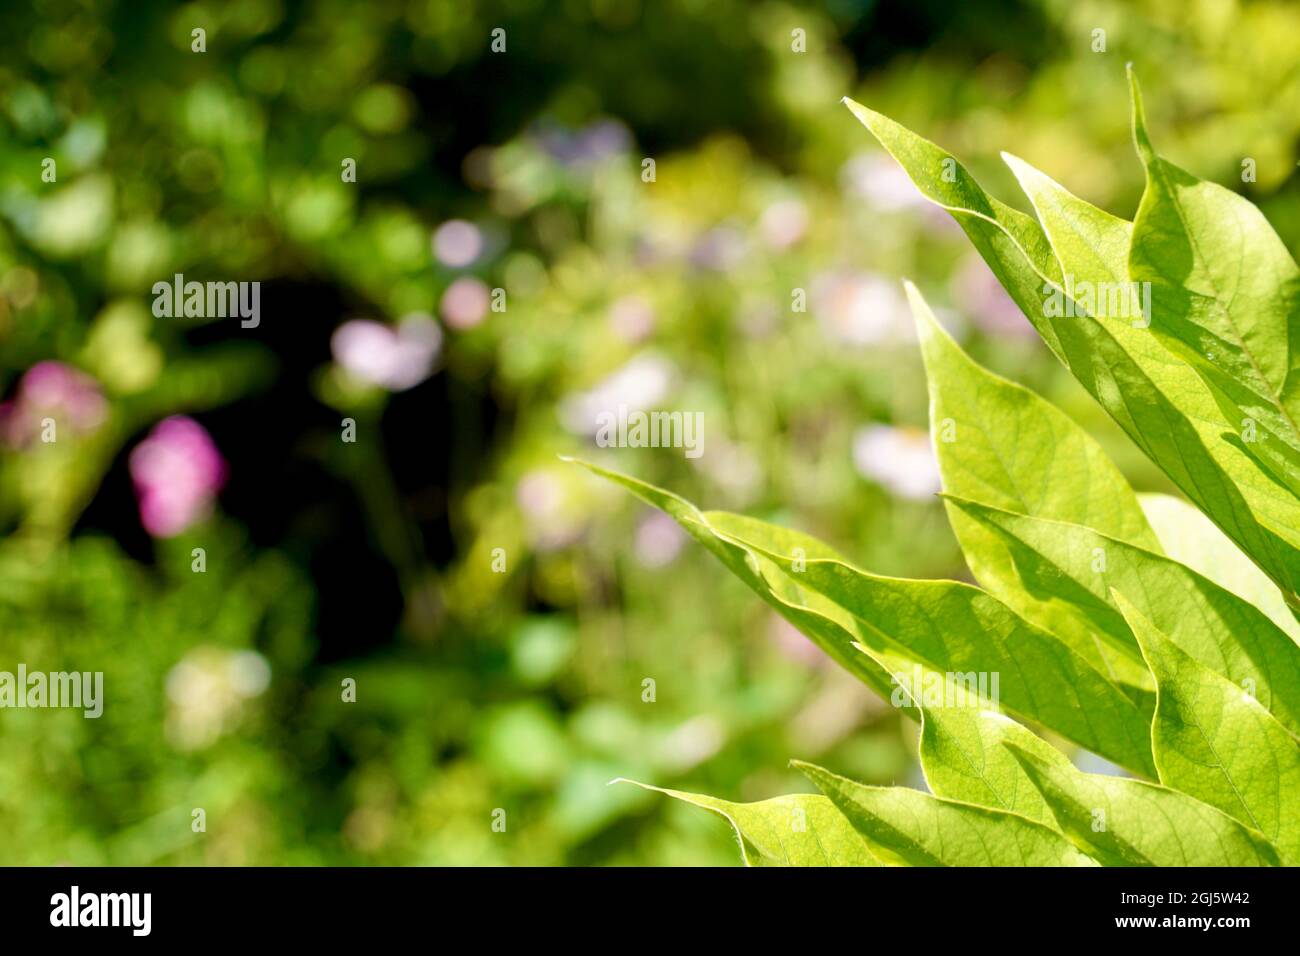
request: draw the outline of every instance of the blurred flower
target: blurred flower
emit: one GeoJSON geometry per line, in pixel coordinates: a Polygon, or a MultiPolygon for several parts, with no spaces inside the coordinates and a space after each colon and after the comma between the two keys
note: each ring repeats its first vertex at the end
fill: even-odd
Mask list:
{"type": "Polygon", "coordinates": [[[841,182],[844,189],[851,194],[863,199],[882,211],[895,211],[911,208],[923,208],[931,205],[913,183],[898,163],[889,156],[879,152],[856,155],[847,160],[841,169],[841,182]]]}
{"type": "Polygon", "coordinates": [[[746,241],[743,232],[733,225],[721,225],[707,231],[698,238],[689,254],[690,263],[698,268],[721,272],[729,271],[739,264],[746,252],[746,241]]]}
{"type": "Polygon", "coordinates": [[[534,470],[523,475],[517,483],[515,490],[516,502],[524,516],[530,541],[533,547],[540,551],[552,551],[566,546],[578,538],[583,528],[583,516],[568,495],[566,483],[550,471],[534,470]]]}
{"type": "Polygon", "coordinates": [[[177,749],[189,751],[210,745],[241,716],[247,702],[263,693],[269,687],[271,672],[269,664],[263,656],[253,651],[232,651],[211,646],[201,646],[190,651],[167,675],[165,687],[169,705],[165,727],[168,738],[177,749]]]}
{"type": "Polygon", "coordinates": [[[941,480],[937,461],[928,435],[921,430],[877,424],[858,429],[853,440],[853,461],[860,474],[880,484],[899,497],[918,500],[929,498],[941,490],[941,480]]]}
{"type": "Polygon", "coordinates": [[[806,233],[809,218],[807,207],[799,200],[789,199],[772,203],[763,213],[759,223],[759,230],[765,242],[774,250],[784,250],[801,240],[806,233]]]}
{"type": "Polygon", "coordinates": [[[678,773],[685,772],[714,756],[724,745],[727,735],[726,728],[718,718],[712,715],[698,715],[675,727],[659,744],[657,757],[668,769],[678,773]]]}
{"type": "Polygon", "coordinates": [[[331,337],[331,349],[335,360],[348,374],[361,381],[393,391],[403,391],[419,384],[430,376],[442,344],[442,332],[436,321],[428,314],[416,313],[403,318],[396,327],[369,320],[351,320],[338,327],[331,337]]]}
{"type": "Polygon", "coordinates": [[[559,416],[566,429],[575,435],[594,436],[598,428],[598,416],[603,412],[615,412],[622,404],[633,410],[650,410],[668,394],[675,376],[675,367],[667,360],[655,354],[642,354],[637,356],[590,390],[565,397],[559,403],[559,416]]]}
{"type": "Polygon", "coordinates": [[[610,157],[626,152],[630,145],[630,136],[625,126],[616,120],[607,119],[598,121],[580,130],[573,131],[554,124],[539,125],[532,133],[533,138],[550,157],[562,165],[577,170],[582,170],[595,165],[610,157]]]}
{"type": "Polygon", "coordinates": [[[679,553],[685,541],[685,534],[675,520],[657,509],[649,513],[638,525],[635,538],[635,553],[642,566],[653,569],[663,567],[671,563],[679,553]]]}
{"type": "Polygon", "coordinates": [[[33,366],[23,375],[13,399],[0,404],[0,439],[12,447],[23,447],[39,432],[41,419],[49,417],[75,434],[93,431],[104,421],[107,413],[107,404],[97,382],[86,374],[64,363],[46,360],[33,366]]]}
{"type": "Polygon", "coordinates": [[[723,438],[711,439],[708,452],[693,461],[727,497],[732,506],[750,505],[761,490],[764,474],[762,465],[756,455],[746,447],[723,438]]]}
{"type": "Polygon", "coordinates": [[[141,521],[147,531],[155,537],[172,537],[182,532],[209,513],[216,494],[224,484],[227,476],[227,466],[205,429],[189,417],[175,416],[158,423],[144,441],[135,447],[129,456],[129,466],[138,501],[141,521]]]}
{"type": "Polygon", "coordinates": [[[454,268],[463,268],[473,263],[483,251],[483,236],[478,227],[464,220],[449,220],[438,227],[433,236],[433,249],[435,257],[444,265],[454,268]]]}
{"type": "Polygon", "coordinates": [[[817,319],[827,336],[834,340],[855,345],[869,345],[884,342],[907,341],[914,337],[914,326],[899,283],[871,273],[829,273],[815,277],[812,290],[813,306],[817,319]]]}
{"type": "Polygon", "coordinates": [[[983,329],[990,334],[1032,338],[1037,338],[1037,332],[979,255],[967,256],[950,282],[950,290],[954,302],[983,329]]]}
{"type": "Polygon", "coordinates": [[[775,302],[770,299],[746,295],[737,314],[737,325],[744,336],[754,339],[763,339],[775,332],[780,325],[781,311],[775,302]]]}
{"type": "Polygon", "coordinates": [[[655,314],[651,305],[642,296],[628,295],[617,300],[610,308],[609,321],[612,329],[620,337],[629,342],[636,342],[645,338],[653,331],[655,323],[655,314]]]}
{"type": "Polygon", "coordinates": [[[481,280],[470,277],[461,277],[450,284],[443,294],[440,305],[441,315],[448,326],[458,330],[467,330],[480,324],[487,314],[490,303],[490,294],[488,288],[481,280]]]}
{"type": "Polygon", "coordinates": [[[822,650],[792,624],[779,614],[773,612],[769,616],[767,634],[783,655],[791,660],[812,668],[821,668],[831,661],[822,650]]]}

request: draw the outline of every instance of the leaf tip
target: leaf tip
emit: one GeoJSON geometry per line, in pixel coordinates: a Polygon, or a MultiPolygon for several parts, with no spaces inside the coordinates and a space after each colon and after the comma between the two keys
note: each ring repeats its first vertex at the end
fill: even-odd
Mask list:
{"type": "Polygon", "coordinates": [[[1019,181],[1023,175],[1031,175],[1038,171],[1024,160],[1012,153],[1004,150],[1000,152],[1000,156],[1003,161],[1011,170],[1019,181]]]}
{"type": "Polygon", "coordinates": [[[1130,91],[1132,133],[1136,149],[1144,162],[1148,164],[1154,160],[1154,150],[1147,131],[1144,104],[1140,86],[1135,69],[1131,62],[1125,67],[1130,91]]]}
{"type": "Polygon", "coordinates": [[[919,341],[923,344],[934,335],[937,324],[937,320],[925,299],[915,284],[905,278],[903,283],[905,291],[916,325],[919,341]]]}
{"type": "Polygon", "coordinates": [[[876,136],[875,124],[885,117],[849,97],[845,96],[840,100],[871,133],[876,136]]]}

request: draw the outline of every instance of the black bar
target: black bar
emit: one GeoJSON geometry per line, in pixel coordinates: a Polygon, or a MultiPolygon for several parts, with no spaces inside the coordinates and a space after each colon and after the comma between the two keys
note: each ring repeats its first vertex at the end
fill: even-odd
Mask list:
{"type": "Polygon", "coordinates": [[[1284,870],[1206,869],[1125,870],[1121,869],[846,870],[642,869],[167,869],[0,869],[0,914],[6,943],[27,939],[138,940],[216,943],[279,940],[336,944],[346,940],[377,942],[417,933],[434,945],[465,946],[465,934],[487,943],[511,938],[536,945],[558,942],[616,946],[659,934],[664,945],[715,939],[721,944],[780,930],[807,935],[810,941],[827,934],[858,936],[862,943],[1013,939],[1027,932],[1044,941],[1105,938],[1184,939],[1192,934],[1228,942],[1262,931],[1272,938],[1291,929],[1295,919],[1295,874],[1284,870]],[[60,893],[69,899],[74,885],[86,917],[100,909],[100,894],[149,893],[149,933],[135,936],[143,924],[143,907],[127,909],[123,898],[111,899],[104,913],[120,912],[119,926],[53,926],[60,893]]]}

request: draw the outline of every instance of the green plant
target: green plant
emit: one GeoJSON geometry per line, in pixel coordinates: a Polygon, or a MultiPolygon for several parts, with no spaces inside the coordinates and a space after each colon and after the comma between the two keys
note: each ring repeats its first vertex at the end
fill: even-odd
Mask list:
{"type": "Polygon", "coordinates": [[[1136,81],[1131,75],[1134,138],[1148,177],[1133,224],[1092,207],[1016,157],[1004,156],[1039,216],[1036,220],[993,199],[944,150],[857,103],[847,104],[929,199],[950,212],[1057,357],[1192,503],[1164,495],[1137,495],[1091,437],[1047,401],[975,364],[943,331],[913,285],[907,285],[931,389],[931,425],[950,523],[980,587],[953,581],[906,580],[869,574],[807,535],[735,514],[702,511],[669,492],[593,465],[587,466],[664,511],[830,656],[921,722],[920,762],[931,792],[860,785],[812,765],[797,764],[825,795],[792,795],[750,805],[664,790],[728,818],[749,864],[1056,865],[1272,865],[1300,863],[1300,629],[1292,609],[1300,607],[1300,347],[1300,270],[1260,212],[1244,198],[1174,167],[1152,150],[1136,81]],[[1124,767],[1134,778],[1083,773],[1030,727],[1050,732],[1124,767]]]}

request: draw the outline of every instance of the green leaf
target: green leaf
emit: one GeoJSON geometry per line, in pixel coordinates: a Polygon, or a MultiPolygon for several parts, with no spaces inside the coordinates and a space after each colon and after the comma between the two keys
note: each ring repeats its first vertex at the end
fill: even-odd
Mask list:
{"type": "Polygon", "coordinates": [[[868,838],[884,861],[916,866],[1094,866],[1098,863],[1074,847],[1065,837],[1046,826],[1013,813],[940,798],[910,789],[865,786],[831,773],[819,767],[795,761],[796,765],[828,796],[859,832],[868,838]]]}
{"type": "Polygon", "coordinates": [[[874,653],[891,652],[941,672],[983,677],[988,688],[997,680],[999,702],[1012,713],[1037,722],[1116,763],[1146,775],[1153,775],[1147,717],[1120,689],[1062,642],[1019,617],[1002,603],[974,586],[952,581],[922,581],[871,575],[839,559],[809,558],[799,566],[788,556],[769,551],[754,541],[739,541],[783,570],[806,591],[816,591],[857,619],[861,644],[874,653]]]}
{"type": "Polygon", "coordinates": [[[1029,175],[1027,164],[1009,159],[1045,226],[987,196],[970,175],[943,150],[877,113],[850,101],[849,107],[897,160],[925,196],[950,211],[1046,343],[1151,460],[1278,583],[1290,605],[1300,605],[1300,521],[1295,498],[1245,447],[1204,381],[1186,362],[1170,353],[1147,329],[1134,328],[1132,317],[1062,313],[1047,306],[1059,300],[1070,274],[1095,282],[1127,275],[1127,262],[1121,260],[1118,221],[1073,196],[1042,174],[1029,175]]]}
{"type": "MultiPolygon", "coordinates": [[[[1070,370],[1147,455],[1203,510],[1210,515],[1280,583],[1300,581],[1300,524],[1294,497],[1275,481],[1276,467],[1260,460],[1238,436],[1223,401],[1192,366],[1171,351],[1129,311],[1114,309],[1109,297],[1093,293],[1094,308],[1053,321],[1070,370]]],[[[1086,203],[1022,160],[1003,154],[1043,223],[1044,231],[1062,267],[1067,287],[1077,291],[1085,281],[1100,290],[1105,282],[1113,289],[1130,280],[1123,240],[1130,232],[1129,225],[1086,203]]],[[[1151,293],[1150,309],[1163,302],[1151,293]]]]}
{"type": "Polygon", "coordinates": [[[715,522],[750,535],[771,535],[766,540],[777,549],[804,547],[809,555],[832,557],[835,551],[811,537],[739,516],[716,512],[706,515],[685,499],[649,484],[587,462],[565,458],[627,489],[643,501],[664,511],[788,621],[811,639],[835,661],[885,697],[890,693],[890,675],[855,649],[856,629],[833,604],[803,590],[781,573],[766,573],[762,561],[748,549],[719,534],[715,522]]]}
{"type": "Polygon", "coordinates": [[[906,286],[916,323],[930,391],[932,431],[945,489],[955,495],[1026,514],[1087,525],[1112,536],[1155,551],[1160,547],[1128,482],[1092,437],[1061,411],[1031,391],[986,370],[964,353],[935,319],[920,293],[909,281],[906,286]]]}
{"type": "Polygon", "coordinates": [[[652,786],[634,781],[620,779],[612,782],[626,782],[717,813],[732,826],[740,845],[745,866],[883,866],[872,852],[868,842],[825,796],[818,794],[792,794],[752,803],[736,803],[708,796],[652,786]]]}
{"type": "MultiPolygon", "coordinates": [[[[936,321],[914,285],[907,284],[929,382],[931,430],[946,492],[1029,515],[1083,524],[1156,551],[1160,547],[1130,486],[1095,441],[1058,409],[1028,390],[982,368],[962,352],[936,321]]],[[[1105,646],[1072,614],[1058,614],[1049,602],[1022,600],[1023,587],[1010,550],[1000,537],[948,504],[949,519],[973,574],[990,593],[1062,640],[1096,668],[1134,689],[1151,688],[1150,677],[1130,637],[1121,652],[1105,646]]]]}
{"type": "Polygon", "coordinates": [[[1065,360],[1052,325],[1042,320],[1041,286],[1044,281],[1061,282],[1061,272],[1041,228],[1033,219],[988,195],[960,163],[938,146],[882,115],[845,97],[844,103],[900,165],[925,197],[945,209],[953,216],[1009,294],[1058,356],[1065,360]]]}
{"type": "Polygon", "coordinates": [[[1119,777],[1082,773],[1067,762],[1045,761],[1037,754],[1008,741],[1007,747],[1043,794],[1060,829],[1082,850],[1106,866],[1280,866],[1277,851],[1263,836],[1211,806],[1182,793],[1152,783],[1119,777]]]}
{"type": "MultiPolygon", "coordinates": [[[[1133,225],[1092,205],[1070,193],[1049,177],[1023,160],[1005,151],[1002,157],[1029,198],[1061,270],[1061,281],[1056,285],[1064,291],[1074,290],[1081,293],[1075,305],[1088,305],[1082,282],[1091,283],[1094,294],[1099,283],[1128,284],[1127,263],[1133,225]]],[[[1101,308],[1103,301],[1094,297],[1089,314],[1105,313],[1108,317],[1126,319],[1131,323],[1137,316],[1121,316],[1101,308]]],[[[1128,299],[1114,303],[1121,307],[1133,305],[1128,299]]]]}
{"type": "Polygon", "coordinates": [[[893,700],[910,699],[921,713],[920,762],[928,787],[937,796],[1012,812],[1053,827],[1053,816],[1043,796],[1004,744],[1014,741],[1046,761],[1069,762],[1065,755],[1021,725],[997,711],[994,702],[984,700],[945,674],[883,653],[875,659],[893,675],[896,685],[893,700]]]}
{"type": "Polygon", "coordinates": [[[1300,269],[1261,212],[1250,201],[1221,186],[1200,180],[1156,154],[1149,138],[1139,84],[1129,68],[1134,142],[1146,169],[1146,185],[1135,220],[1128,269],[1134,281],[1150,282],[1155,309],[1151,330],[1202,375],[1236,429],[1248,418],[1268,436],[1257,436],[1247,449],[1267,463],[1296,490],[1300,485],[1300,353],[1295,341],[1300,335],[1300,269]]]}
{"type": "Polygon", "coordinates": [[[1139,501],[1166,555],[1201,574],[1255,606],[1295,640],[1300,641],[1300,624],[1287,606],[1278,587],[1200,511],[1183,500],[1164,494],[1144,493],[1138,495],[1139,501]]]}
{"type": "Polygon", "coordinates": [[[1158,698],[1152,733],[1154,754],[1160,782],[1212,805],[1265,835],[1289,865],[1300,863],[1300,747],[1283,726],[1267,712],[1251,694],[1207,668],[1183,652],[1126,598],[1118,592],[1115,597],[1139,642],[1157,683],[1158,698]]]}
{"type": "Polygon", "coordinates": [[[952,505],[1000,537],[1012,552],[1024,602],[1050,606],[1062,616],[1075,615],[1079,626],[1141,661],[1141,651],[1118,605],[1112,601],[1113,590],[1130,596],[1135,607],[1186,654],[1240,686],[1250,686],[1261,704],[1295,732],[1300,732],[1300,648],[1262,612],[1205,577],[1175,561],[1116,540],[1079,525],[1028,517],[960,499],[950,499],[952,505]]]}

